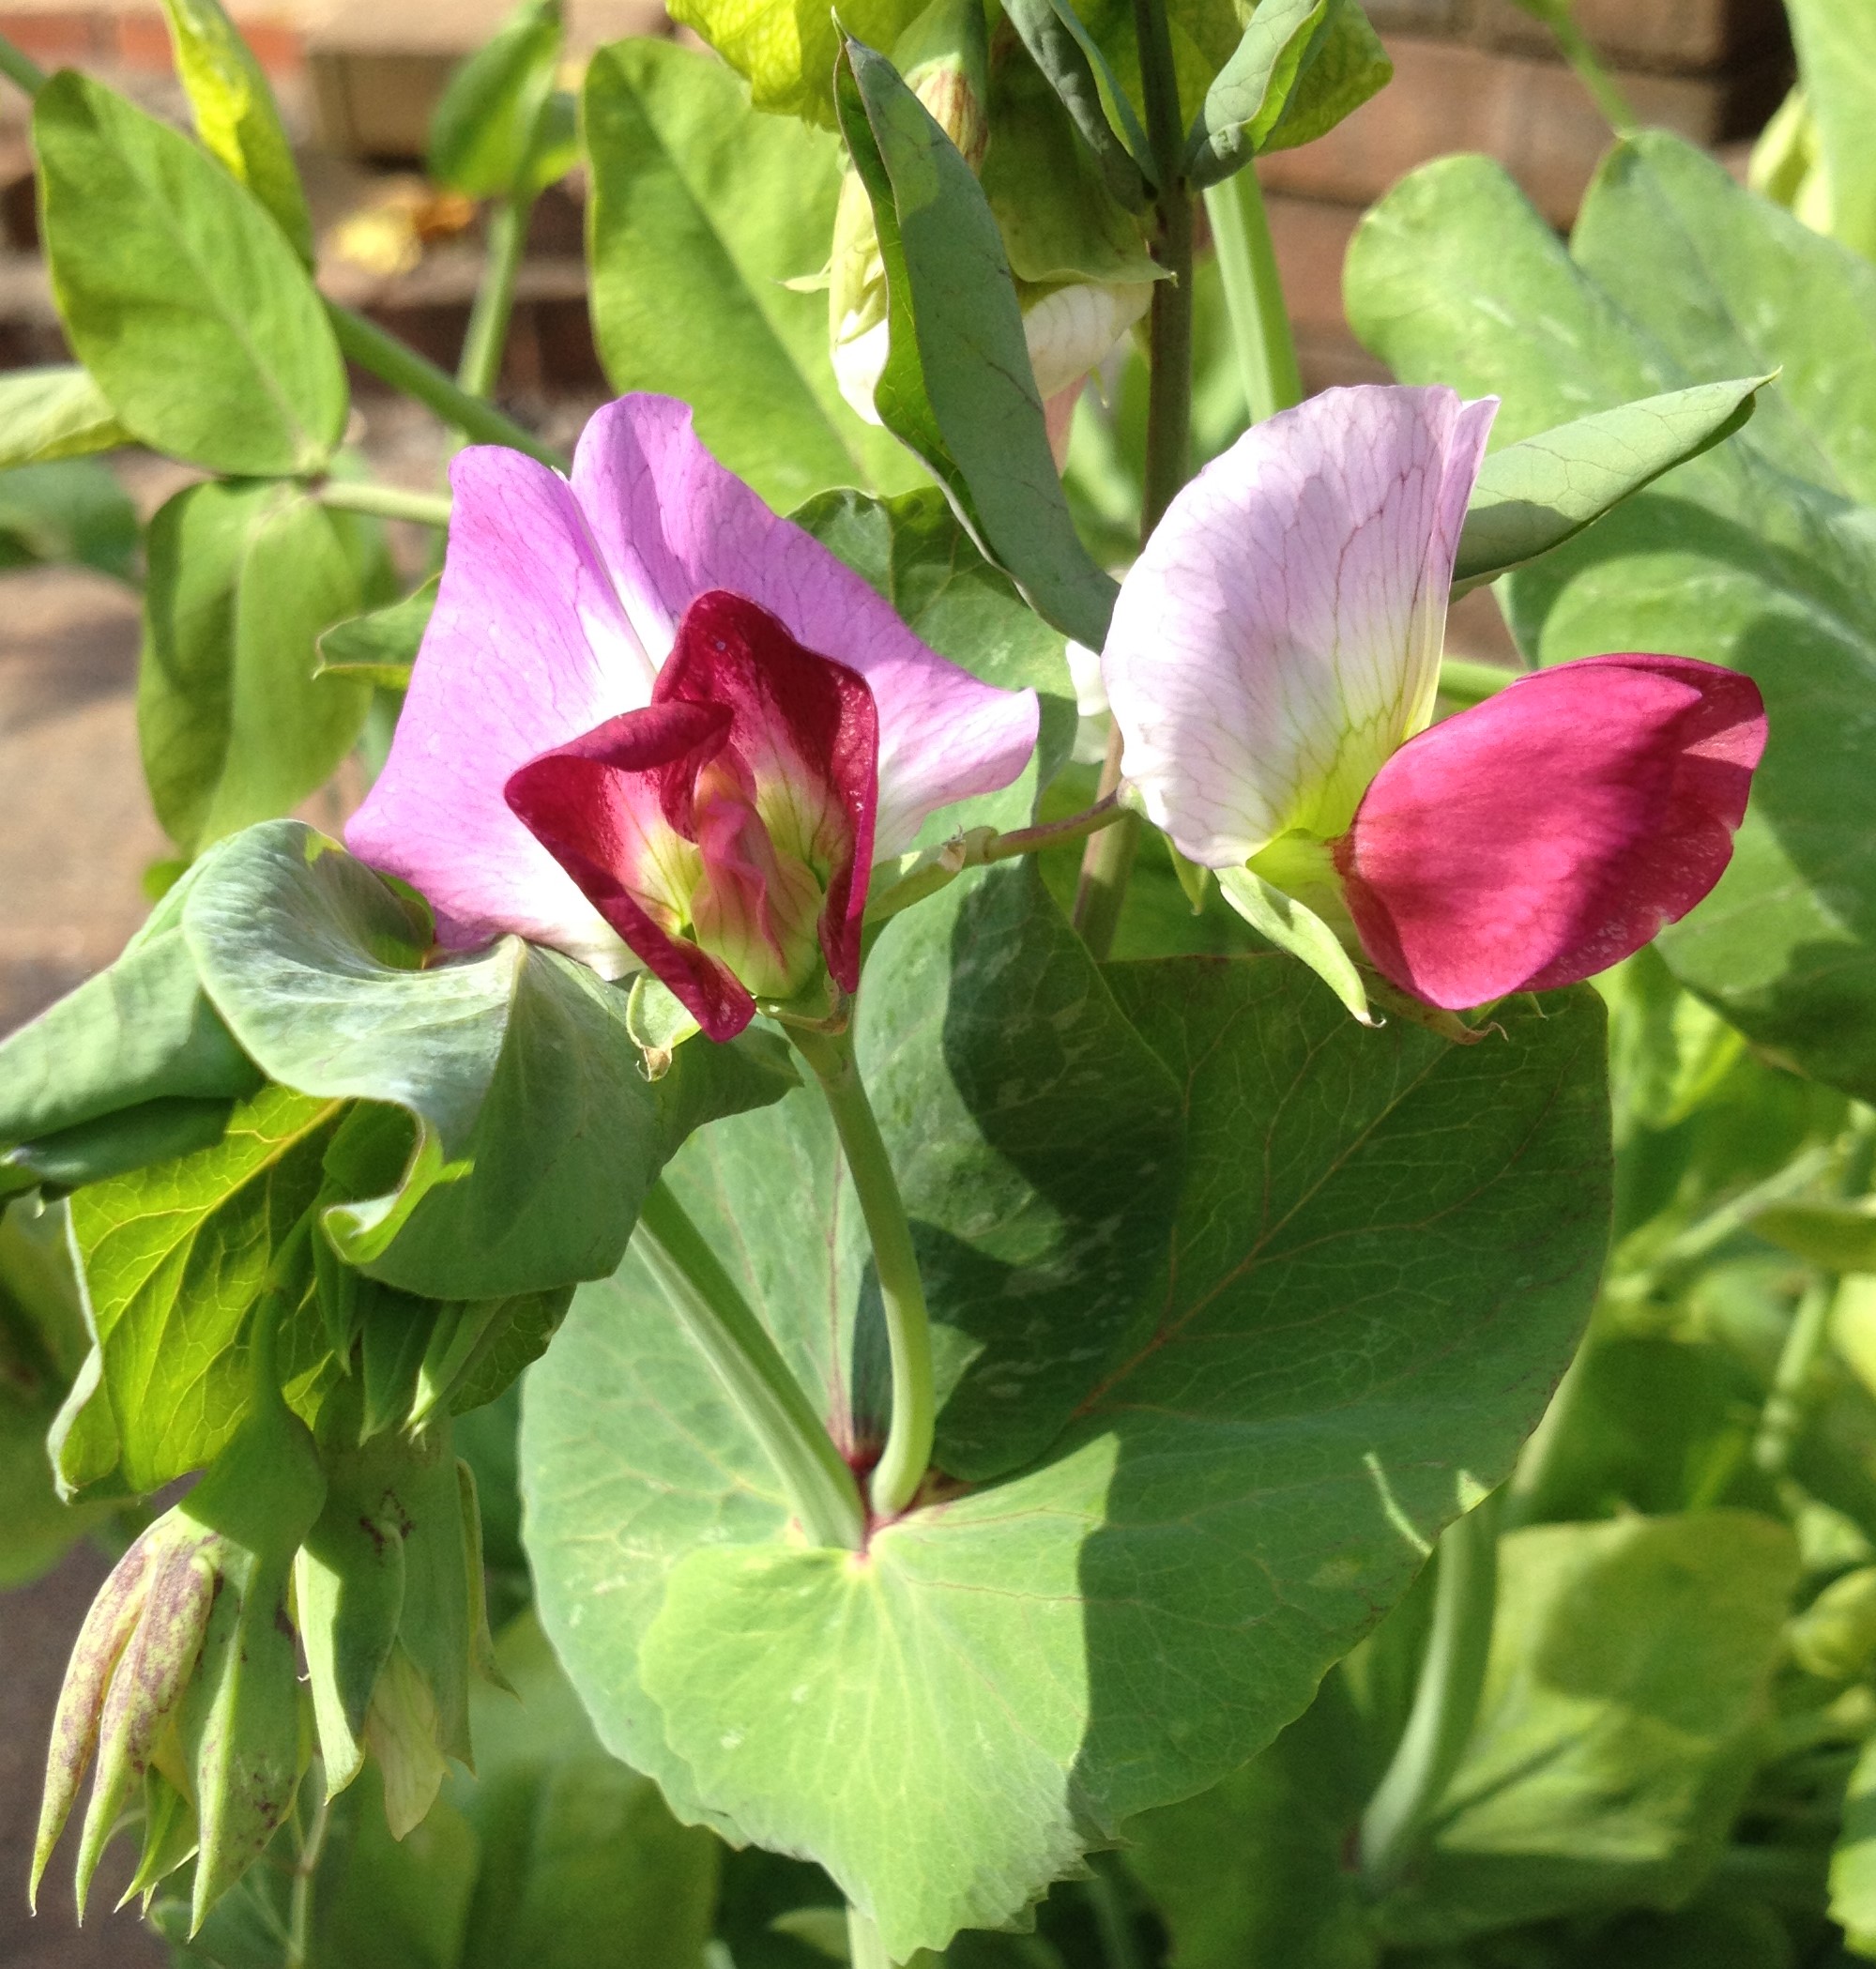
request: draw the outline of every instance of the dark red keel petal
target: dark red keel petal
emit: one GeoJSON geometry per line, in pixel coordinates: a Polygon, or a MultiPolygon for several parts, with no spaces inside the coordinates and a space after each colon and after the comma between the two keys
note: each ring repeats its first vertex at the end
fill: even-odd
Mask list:
{"type": "Polygon", "coordinates": [[[871,868],[877,801],[878,729],[875,698],[862,678],[844,664],[802,648],[770,612],[739,595],[717,589],[701,595],[687,610],[656,687],[656,700],[726,707],[731,718],[727,740],[758,775],[773,771],[832,797],[844,818],[839,853],[831,872],[820,925],[820,942],[831,975],[848,992],[858,988],[862,925],[871,868]]]}
{"type": "Polygon", "coordinates": [[[1726,867],[1766,736],[1762,699],[1743,674],[1691,660],[1655,655],[1614,655],[1573,662],[1533,676],[1412,740],[1383,765],[1335,852],[1351,915],[1371,961],[1394,984],[1431,1005],[1458,1011],[1520,989],[1552,989],[1591,976],[1636,951],[1706,895],[1726,867]]]}
{"type": "Polygon", "coordinates": [[[740,1032],[754,1015],[754,1000],[726,967],[689,940],[670,936],[633,897],[625,878],[638,863],[646,833],[661,825],[673,787],[692,785],[699,769],[724,748],[731,722],[727,710],[701,704],[658,704],[619,716],[525,765],[509,778],[505,790],[508,806],[561,863],[623,941],[675,995],[712,1040],[726,1040],[740,1032]]]}

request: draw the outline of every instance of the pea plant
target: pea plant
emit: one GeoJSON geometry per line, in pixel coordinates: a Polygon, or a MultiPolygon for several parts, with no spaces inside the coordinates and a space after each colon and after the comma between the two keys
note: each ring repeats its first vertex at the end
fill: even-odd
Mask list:
{"type": "MultiPolygon", "coordinates": [[[[648,39],[601,49],[572,95],[555,0],[526,0],[455,78],[434,121],[431,176],[480,205],[486,264],[455,375],[319,292],[308,204],[265,78],[215,0],[164,0],[192,131],[0,46],[31,107],[45,252],[73,364],[0,376],[0,546],[140,584],[142,758],[174,855],[149,871],[152,912],[116,962],[0,1044],[0,1579],[23,1580],[88,1532],[119,1554],[75,1641],[49,1746],[33,1891],[64,1840],[82,1909],[109,1874],[184,1964],[803,1969],[816,1961],[1079,1969],[1820,1962],[1876,1948],[1876,285],[1850,162],[1818,230],[1818,130],[1841,131],[1848,9],[1807,0],[1806,83],[1752,192],[1677,138],[1623,129],[1565,244],[1485,160],[1441,160],[1380,202],[1350,253],[1350,318],[1400,381],[1303,396],[1253,160],[1319,137],[1387,83],[1389,64],[1356,0],[680,2],[712,53],[648,39]],[[572,172],[583,191],[594,337],[614,391],[565,457],[494,401],[532,206],[572,172]],[[427,408],[449,435],[448,491],[385,484],[348,436],[359,374],[427,408]],[[1493,582],[1524,668],[1445,656],[1448,600],[1493,582]],[[133,444],[194,469],[141,530],[99,454],[133,444]],[[339,839],[295,816],[339,771],[357,795],[339,839]],[[389,553],[386,522],[429,529],[432,572],[389,553]]],[[[1563,11],[1563,43],[1617,123],[1626,113],[1563,11]]]]}

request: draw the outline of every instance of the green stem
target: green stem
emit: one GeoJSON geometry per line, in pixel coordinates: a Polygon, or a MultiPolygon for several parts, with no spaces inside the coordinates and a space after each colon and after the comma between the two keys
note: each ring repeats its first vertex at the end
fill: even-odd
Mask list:
{"type": "Polygon", "coordinates": [[[567,460],[487,403],[465,392],[444,372],[409,346],[352,310],[328,299],[325,304],[342,351],[354,362],[425,405],[471,440],[513,448],[557,469],[566,470],[567,460]]]}
{"type": "Polygon", "coordinates": [[[1219,269],[1251,422],[1258,422],[1301,402],[1304,394],[1295,347],[1260,188],[1253,163],[1206,190],[1204,195],[1216,248],[1219,269]]]}
{"type": "Polygon", "coordinates": [[[1143,1955],[1121,1891],[1115,1879],[1115,1863],[1110,1854],[1090,1855],[1091,1873],[1085,1886],[1098,1933],[1106,1969],[1145,1969],[1143,1955]]]}
{"type": "Polygon", "coordinates": [[[313,1887],[328,1827],[330,1801],[322,1784],[320,1797],[295,1864],[290,1893],[288,1927],[282,1969],[304,1969],[310,1958],[313,1887]]]}
{"type": "Polygon", "coordinates": [[[512,312],[516,283],[534,199],[517,194],[497,199],[489,211],[487,254],[465,335],[457,375],[458,386],[471,396],[481,399],[492,398],[497,383],[512,312]]]}
{"type": "Polygon", "coordinates": [[[1360,1834],[1360,1870],[1367,1891],[1377,1899],[1396,1885],[1413,1857],[1472,1735],[1483,1689],[1495,1609],[1499,1498],[1495,1492],[1448,1527],[1439,1542],[1433,1621],[1407,1726],[1392,1762],[1364,1812],[1360,1834]]]}
{"type": "Polygon", "coordinates": [[[30,97],[36,95],[48,79],[47,71],[43,69],[4,35],[0,35],[0,73],[4,74],[30,97]]]}
{"type": "Polygon", "coordinates": [[[1783,1344],[1752,1444],[1753,1461],[1762,1472],[1776,1478],[1783,1475],[1814,1398],[1816,1371],[1827,1340],[1837,1281],[1833,1276],[1817,1277],[1805,1287],[1783,1344]]]}
{"type": "Polygon", "coordinates": [[[1500,665],[1442,655],[1439,679],[1439,694],[1462,709],[1482,702],[1518,680],[1521,673],[1500,665]]]}
{"type": "Polygon", "coordinates": [[[652,1187],[641,1210],[635,1243],[668,1301],[768,1454],[808,1535],[822,1547],[858,1550],[864,1543],[864,1518],[857,1482],[778,1350],[673,1193],[662,1180],[652,1187]]]}
{"type": "Polygon", "coordinates": [[[893,1969],[874,1921],[849,1903],[847,1911],[848,1950],[849,1969],[893,1969]]]}
{"type": "MultiPolygon", "coordinates": [[[[1165,0],[1133,0],[1149,134],[1157,181],[1153,257],[1170,276],[1155,282],[1149,323],[1149,396],[1141,539],[1148,539],[1189,474],[1192,382],[1193,286],[1193,202],[1182,174],[1183,129],[1165,0]]],[[[1138,845],[1140,823],[1132,816],[1091,838],[1085,853],[1072,917],[1094,957],[1105,958],[1112,946],[1138,845]]],[[[1097,788],[1103,798],[1121,785],[1123,739],[1117,723],[1111,733],[1097,788]]]]}
{"type": "Polygon", "coordinates": [[[1567,0],[1563,0],[1545,14],[1565,59],[1575,71],[1617,137],[1630,137],[1640,126],[1630,103],[1574,19],[1567,0]]]}
{"type": "Polygon", "coordinates": [[[816,1075],[827,1100],[871,1240],[884,1311],[892,1371],[892,1411],[886,1444],[869,1482],[873,1510],[882,1519],[895,1516],[908,1506],[930,1465],[935,1431],[935,1392],[927,1308],[903,1198],[855,1060],[850,1034],[830,1035],[791,1028],[789,1036],[816,1075]]]}
{"type": "Polygon", "coordinates": [[[320,486],[315,496],[320,503],[333,509],[414,522],[441,529],[450,525],[451,501],[446,495],[429,494],[371,482],[328,481],[320,486]]]}

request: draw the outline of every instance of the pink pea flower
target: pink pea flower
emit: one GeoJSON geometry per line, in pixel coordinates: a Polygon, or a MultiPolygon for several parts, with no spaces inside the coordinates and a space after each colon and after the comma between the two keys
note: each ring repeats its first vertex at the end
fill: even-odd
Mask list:
{"type": "Polygon", "coordinates": [[[471,949],[509,931],[562,950],[612,978],[644,967],[664,983],[712,1039],[733,1037],[762,1000],[786,1000],[812,989],[825,969],[847,991],[857,984],[860,924],[875,861],[903,853],[932,811],[1014,780],[1033,750],[1039,711],[1033,694],[991,688],[926,648],[871,587],[719,465],[694,435],[690,408],[670,398],[633,394],[602,408],[584,430],[570,481],[517,452],[491,447],[465,450],[452,467],[453,512],[441,588],[386,768],[345,832],[359,859],[412,883],[433,906],[445,949],[471,949]]]}
{"type": "Polygon", "coordinates": [[[1497,402],[1462,403],[1449,389],[1365,387],[1329,391],[1255,427],[1182,492],[1123,584],[1101,663],[1124,744],[1123,771],[1151,817],[1189,859],[1221,872],[1221,889],[1248,917],[1319,963],[1358,1012],[1360,988],[1336,939],[1405,993],[1447,1011],[1582,980],[1636,950],[1705,897],[1726,867],[1766,734],[1759,691],[1740,673],[1673,655],[1608,654],[1535,674],[1430,729],[1455,553],[1497,402]]]}

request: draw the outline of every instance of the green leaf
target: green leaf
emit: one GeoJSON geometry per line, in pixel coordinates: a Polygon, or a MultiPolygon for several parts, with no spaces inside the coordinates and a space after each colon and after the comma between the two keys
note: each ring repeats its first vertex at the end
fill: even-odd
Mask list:
{"type": "Polygon", "coordinates": [[[315,645],[317,659],[314,674],[388,689],[406,689],[409,675],[435,606],[440,576],[433,575],[397,603],[334,624],[317,635],[315,645]]]}
{"type": "Polygon", "coordinates": [[[1591,190],[1569,253],[1496,166],[1473,158],[1444,160],[1412,175],[1368,216],[1351,247],[1347,282],[1352,321],[1403,378],[1503,393],[1499,434],[1509,442],[1590,413],[1712,377],[1783,372],[1746,430],[1627,500],[1589,531],[1504,583],[1508,614],[1522,649],[1546,664],[1612,649],[1663,650],[1731,664],[1751,674],[1766,699],[1771,739],[1731,868],[1708,901],[1663,933],[1658,947],[1676,974],[1762,1046],[1827,1082],[1866,1095],[1876,1091],[1876,787],[1863,734],[1876,716],[1876,636],[1868,607],[1876,568],[1876,269],[1737,186],[1705,155],[1656,132],[1617,146],[1591,190]]]}
{"type": "Polygon", "coordinates": [[[997,223],[968,164],[885,58],[855,41],[844,53],[837,92],[842,126],[871,202],[888,282],[891,350],[874,396],[884,423],[930,466],[978,543],[1012,575],[1038,613],[1070,636],[1096,649],[1103,641],[1117,588],[1090,557],[1074,528],[1049,449],[1016,298],[997,223]]]}
{"type": "Polygon", "coordinates": [[[1876,1198],[1857,1203],[1840,1204],[1798,1201],[1774,1204],[1750,1219],[1750,1228],[1757,1234],[1811,1263],[1834,1272],[1876,1273],[1876,1198]]]}
{"type": "Polygon", "coordinates": [[[549,101],[563,38],[560,0],[518,0],[492,37],[455,70],[432,116],[427,168],[435,182],[475,198],[510,195],[523,186],[542,115],[549,101]]]}
{"type": "Polygon", "coordinates": [[[1236,50],[1212,84],[1187,145],[1186,169],[1197,185],[1214,182],[1248,163],[1268,141],[1328,25],[1333,0],[1260,0],[1236,50]]]}
{"type": "Polygon", "coordinates": [[[1110,194],[1130,209],[1139,209],[1145,203],[1145,175],[1151,173],[1151,148],[1144,130],[1108,69],[1106,58],[1067,0],[1011,0],[1005,10],[1032,58],[1061,102],[1096,161],[1110,194]],[[1109,119],[1109,104],[1121,130],[1109,119]]]}
{"type": "Polygon", "coordinates": [[[139,680],[138,720],[145,773],[159,818],[184,852],[192,852],[257,820],[285,813],[324,783],[359,735],[370,694],[356,681],[314,679],[315,643],[321,630],[358,610],[358,575],[329,511],[289,485],[207,483],[189,487],[165,503],[151,523],[144,650],[139,680]]]}
{"type": "MultiPolygon", "coordinates": [[[[101,1355],[101,1394],[115,1429],[125,1478],[135,1491],[147,1492],[205,1463],[229,1440],[246,1410],[249,1373],[242,1330],[274,1259],[319,1192],[322,1156],[339,1115],[339,1105],[268,1087],[236,1109],[221,1141],[192,1155],[81,1189],[69,1206],[101,1355]]],[[[289,1351],[290,1370],[313,1364],[289,1351]]]]}
{"type": "Polygon", "coordinates": [[[1538,557],[1567,541],[1671,468],[1703,452],[1742,428],[1752,414],[1759,390],[1774,378],[1766,376],[1676,390],[1579,420],[1500,449],[1487,459],[1468,510],[1455,566],[1456,593],[1538,557]]]}
{"type": "Polygon", "coordinates": [[[67,70],[40,89],[34,107],[34,138],[40,172],[45,244],[54,295],[69,339],[128,433],[156,449],[218,472],[262,475],[317,472],[339,442],[349,408],[344,370],[322,304],[286,237],[256,198],[182,136],[87,77],[67,70]]]}
{"type": "Polygon", "coordinates": [[[891,435],[863,423],[842,399],[829,360],[826,298],[785,285],[827,261],[843,164],[840,144],[830,135],[755,110],[736,78],[704,54],[641,38],[602,49],[587,70],[583,110],[593,180],[588,220],[594,330],[613,387],[672,393],[694,404],[699,435],[724,463],[782,511],[822,489],[857,483],[902,491],[923,475],[891,435]]]}
{"type": "Polygon", "coordinates": [[[74,458],[0,472],[0,572],[32,565],[70,563],[88,566],[122,581],[133,581],[140,530],[133,507],[106,466],[93,459],[74,458]]]}
{"type": "Polygon", "coordinates": [[[1470,1751],[1441,1801],[1431,1855],[1382,1916],[1391,1940],[1428,1946],[1518,1922],[1636,1906],[1673,1907],[1683,1902],[1717,1858],[1760,1752],[1756,1737],[1798,1563],[1792,1534],[1775,1519],[1718,1509],[1674,1518],[1528,1527],[1501,1541],[1499,1601],[1484,1697],[1470,1751]]]}
{"type": "Polygon", "coordinates": [[[749,85],[757,110],[781,113],[831,129],[836,127],[832,80],[843,32],[877,47],[890,49],[928,6],[930,0],[845,0],[837,24],[831,8],[799,6],[795,0],[676,0],[671,19],[699,34],[749,85]]]}
{"type": "Polygon", "coordinates": [[[1869,141],[1870,120],[1876,114],[1876,20],[1853,0],[1789,0],[1788,12],[1806,102],[1813,120],[1828,188],[1829,230],[1835,238],[1867,257],[1876,259],[1876,162],[1869,141]]]}
{"type": "Polygon", "coordinates": [[[626,996],[569,958],[509,937],[483,953],[421,967],[429,934],[409,905],[368,869],[302,823],[280,822],[253,829],[223,851],[187,899],[186,938],[212,1000],[244,1046],[273,1078],[308,1095],[392,1105],[411,1119],[392,1142],[409,1159],[386,1193],[328,1207],[321,1221],[341,1256],[383,1282],[436,1298],[480,1300],[533,1292],[608,1274],[618,1264],[644,1193],[687,1131],[717,1114],[779,1096],[792,1078],[757,1042],[687,1050],[656,1088],[646,1083],[625,1025],[626,996]]]}
{"type": "MultiPolygon", "coordinates": [[[[632,1277],[586,1290],[526,1388],[523,1452],[529,1542],[543,1623],[608,1746],[656,1775],[679,1811],[816,1858],[879,1924],[891,1956],[943,1946],[957,1926],[1006,1923],[1087,1848],[1141,1811],[1196,1793],[1241,1764],[1306,1704],[1320,1676],[1411,1579],[1441,1523],[1503,1473],[1573,1346],[1600,1263],[1608,1200],[1601,1016],[1586,992],[1508,1013],[1502,1040],[1457,1049],[1412,1028],[1357,1029],[1286,960],[1270,957],[1114,966],[1108,982],[1174,1081],[1184,1113],[1188,1166],[1177,1220],[1122,1341],[1052,1374],[1052,1397],[1080,1384],[1073,1419],[1028,1467],[938,1499],[875,1533],[864,1557],[802,1550],[770,1473],[687,1345],[632,1277]],[[904,1839],[909,1820],[945,1836],[904,1839]]],[[[824,1357],[846,1305],[797,1287],[765,1251],[751,1275],[756,1303],[793,1358],[824,1357]]],[[[1072,1206],[1086,1161],[1119,1146],[1085,1136],[1036,1157],[1033,1179],[1072,1206]]],[[[724,1183],[743,1241],[762,1234],[765,1198],[740,1168],[724,1183]]],[[[864,1357],[841,1349],[822,1390],[838,1427],[864,1357]]],[[[1020,1269],[996,1305],[992,1337],[1018,1341],[1028,1314],[1020,1269]]],[[[966,1093],[965,1110],[994,1130],[1002,1084],[966,1093]]],[[[714,1158],[741,1122],[712,1132],[690,1155],[714,1158]]],[[[895,1151],[919,1195],[932,1180],[895,1151]]],[[[981,963],[1001,945],[958,939],[981,963]]]]}
{"type": "Polygon", "coordinates": [[[0,469],[76,457],[118,447],[131,441],[87,372],[76,364],[18,371],[0,377],[0,469]]]}
{"type": "Polygon", "coordinates": [[[1106,176],[1078,136],[1067,111],[1038,67],[1012,50],[992,71],[988,112],[990,137],[980,173],[984,195],[995,218],[1012,271],[1018,280],[1034,285],[1065,282],[1132,282],[1156,281],[1166,273],[1151,257],[1141,221],[1109,189],[1106,176]]]}
{"type": "Polygon", "coordinates": [[[195,126],[205,146],[274,219],[301,262],[311,268],[314,258],[313,231],[304,191],[270,86],[257,59],[218,0],[162,0],[178,77],[190,97],[195,126]]]}
{"type": "Polygon", "coordinates": [[[1830,1917],[1843,1928],[1848,1950],[1864,1957],[1876,1947],[1876,1740],[1869,1740],[1861,1749],[1845,1795],[1841,1833],[1831,1856],[1829,1872],[1830,1917]]]}
{"type": "Polygon", "coordinates": [[[1178,1969],[1240,1969],[1263,1962],[1288,1969],[1372,1969],[1381,1955],[1355,1870],[1347,1863],[1349,1840],[1376,1777],[1343,1677],[1333,1671],[1315,1702],[1268,1749],[1215,1788],[1178,1806],[1143,1815],[1127,1826],[1127,1860],[1171,1931],[1178,1969]]]}
{"type": "Polygon", "coordinates": [[[1320,38],[1316,41],[1279,116],[1261,140],[1260,152],[1267,154],[1309,144],[1325,134],[1379,92],[1393,78],[1393,65],[1358,0],[1332,0],[1320,38]]]}

